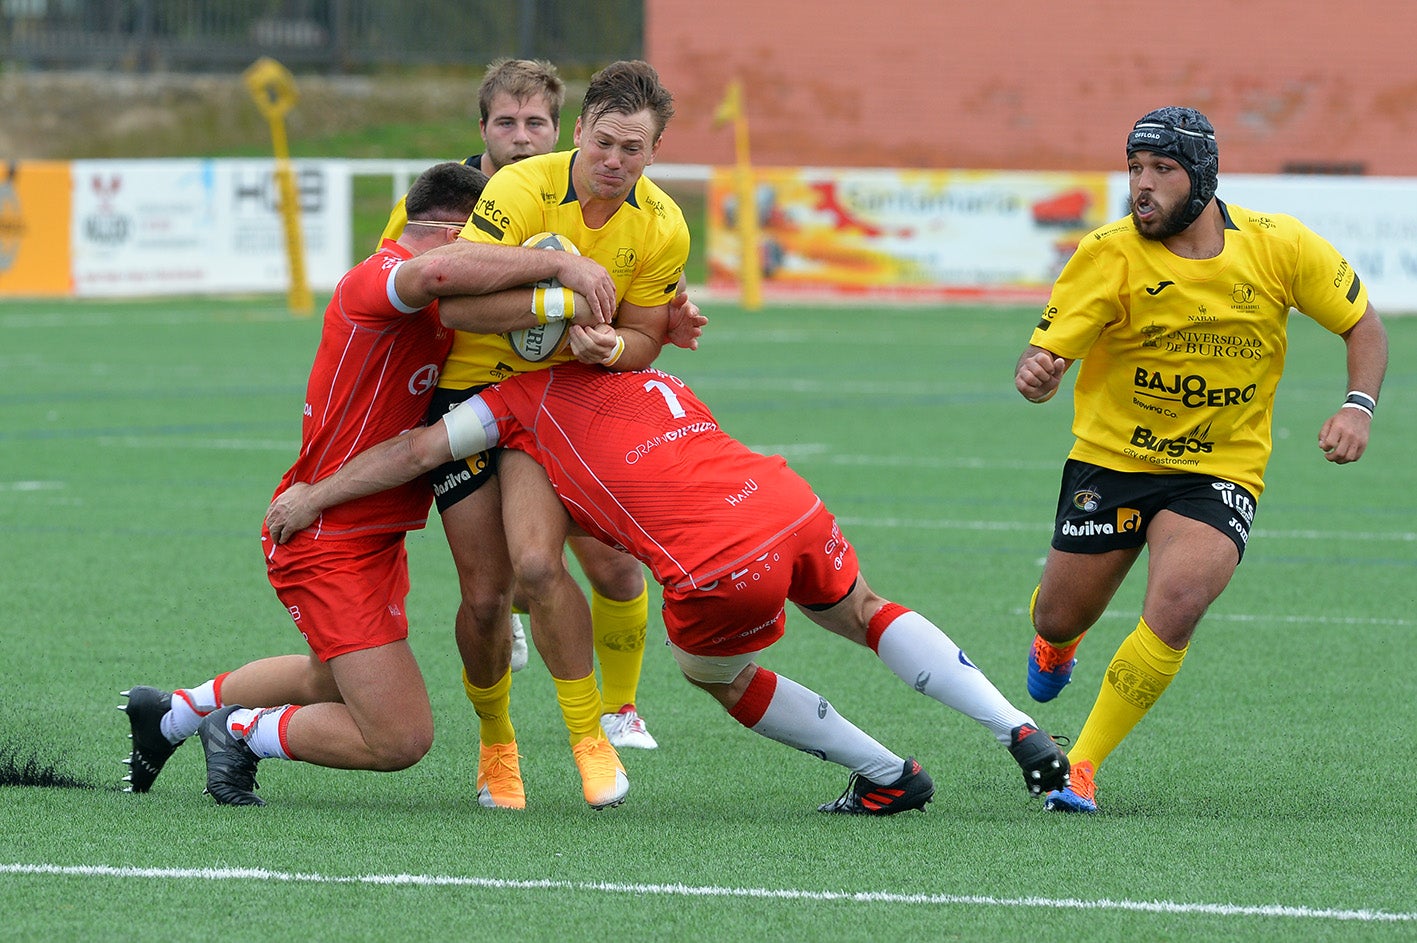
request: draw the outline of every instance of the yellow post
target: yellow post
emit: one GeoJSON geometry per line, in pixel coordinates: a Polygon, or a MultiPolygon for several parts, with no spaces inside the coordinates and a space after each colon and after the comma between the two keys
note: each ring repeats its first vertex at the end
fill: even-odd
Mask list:
{"type": "Polygon", "coordinates": [[[758,217],[749,144],[748,125],[741,84],[737,79],[730,83],[725,99],[715,114],[716,124],[732,120],[734,128],[735,152],[735,178],[739,208],[737,228],[740,240],[740,280],[743,306],[751,311],[761,308],[761,268],[758,217]]]}
{"type": "Polygon", "coordinates": [[[288,305],[292,313],[299,316],[309,316],[313,311],[313,301],[306,277],[298,195],[290,159],[284,119],[298,99],[293,76],[282,64],[263,56],[244,71],[243,79],[258,108],[267,120],[270,127],[276,164],[275,176],[280,196],[280,208],[285,230],[290,278],[288,293],[288,305]]]}

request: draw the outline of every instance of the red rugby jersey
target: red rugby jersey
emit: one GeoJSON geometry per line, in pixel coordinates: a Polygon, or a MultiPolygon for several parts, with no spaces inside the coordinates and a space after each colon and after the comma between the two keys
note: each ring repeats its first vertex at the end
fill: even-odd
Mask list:
{"type": "MultiPolygon", "coordinates": [[[[437,302],[412,312],[396,301],[391,276],[398,263],[412,257],[406,248],[386,239],[378,251],[348,272],[338,284],[324,314],[323,329],[306,389],[300,457],[281,480],[276,495],[295,481],[312,482],[327,477],[364,449],[423,423],[428,403],[454,335],[440,324],[437,302]]],[[[422,476],[403,485],[326,509],[308,532],[313,538],[334,538],[417,529],[425,525],[433,493],[422,476]]]]}
{"type": "Polygon", "coordinates": [[[757,454],[721,430],[709,410],[678,377],[653,369],[619,373],[571,362],[509,379],[482,393],[498,420],[502,445],[525,451],[540,462],[576,523],[593,536],[628,552],[649,566],[659,584],[686,588],[704,585],[764,553],[813,513],[821,503],[807,482],[790,469],[782,457],[757,454]]]}

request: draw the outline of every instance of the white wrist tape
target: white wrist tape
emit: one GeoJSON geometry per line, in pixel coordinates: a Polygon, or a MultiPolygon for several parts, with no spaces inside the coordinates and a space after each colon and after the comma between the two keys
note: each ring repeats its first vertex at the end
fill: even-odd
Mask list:
{"type": "Polygon", "coordinates": [[[570,290],[563,287],[542,288],[538,287],[533,289],[533,302],[532,309],[540,324],[557,321],[574,319],[574,295],[570,290]]]}

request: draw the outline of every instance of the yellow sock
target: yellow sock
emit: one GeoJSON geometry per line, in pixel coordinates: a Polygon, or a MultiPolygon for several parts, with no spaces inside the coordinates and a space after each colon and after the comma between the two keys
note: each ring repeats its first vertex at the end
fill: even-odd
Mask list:
{"type": "Polygon", "coordinates": [[[623,705],[635,703],[644,654],[648,609],[648,585],[638,597],[629,601],[613,600],[592,591],[590,608],[593,626],[595,651],[600,668],[602,691],[601,713],[616,713],[623,705]]]}
{"type": "Polygon", "coordinates": [[[1140,619],[1137,628],[1122,642],[1109,665],[1099,694],[1069,755],[1070,763],[1091,762],[1095,770],[1125,737],[1159,698],[1179,670],[1187,649],[1175,650],[1159,639],[1144,620],[1140,619]]]}
{"type": "Polygon", "coordinates": [[[594,673],[573,681],[553,678],[557,692],[557,698],[573,746],[588,736],[604,736],[599,722],[601,700],[594,673]]]}
{"type": "Polygon", "coordinates": [[[464,669],[463,680],[465,691],[480,720],[479,738],[482,744],[504,744],[515,742],[515,732],[510,719],[510,701],[511,671],[507,671],[499,681],[489,688],[481,688],[472,684],[464,669]]]}

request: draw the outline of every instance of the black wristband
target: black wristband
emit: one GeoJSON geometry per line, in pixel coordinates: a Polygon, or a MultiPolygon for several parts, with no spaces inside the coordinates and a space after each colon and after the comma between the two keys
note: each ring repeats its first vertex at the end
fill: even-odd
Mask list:
{"type": "Polygon", "coordinates": [[[1350,406],[1364,410],[1371,416],[1375,410],[1376,404],[1375,398],[1364,392],[1355,390],[1348,393],[1343,406],[1350,406]]]}

